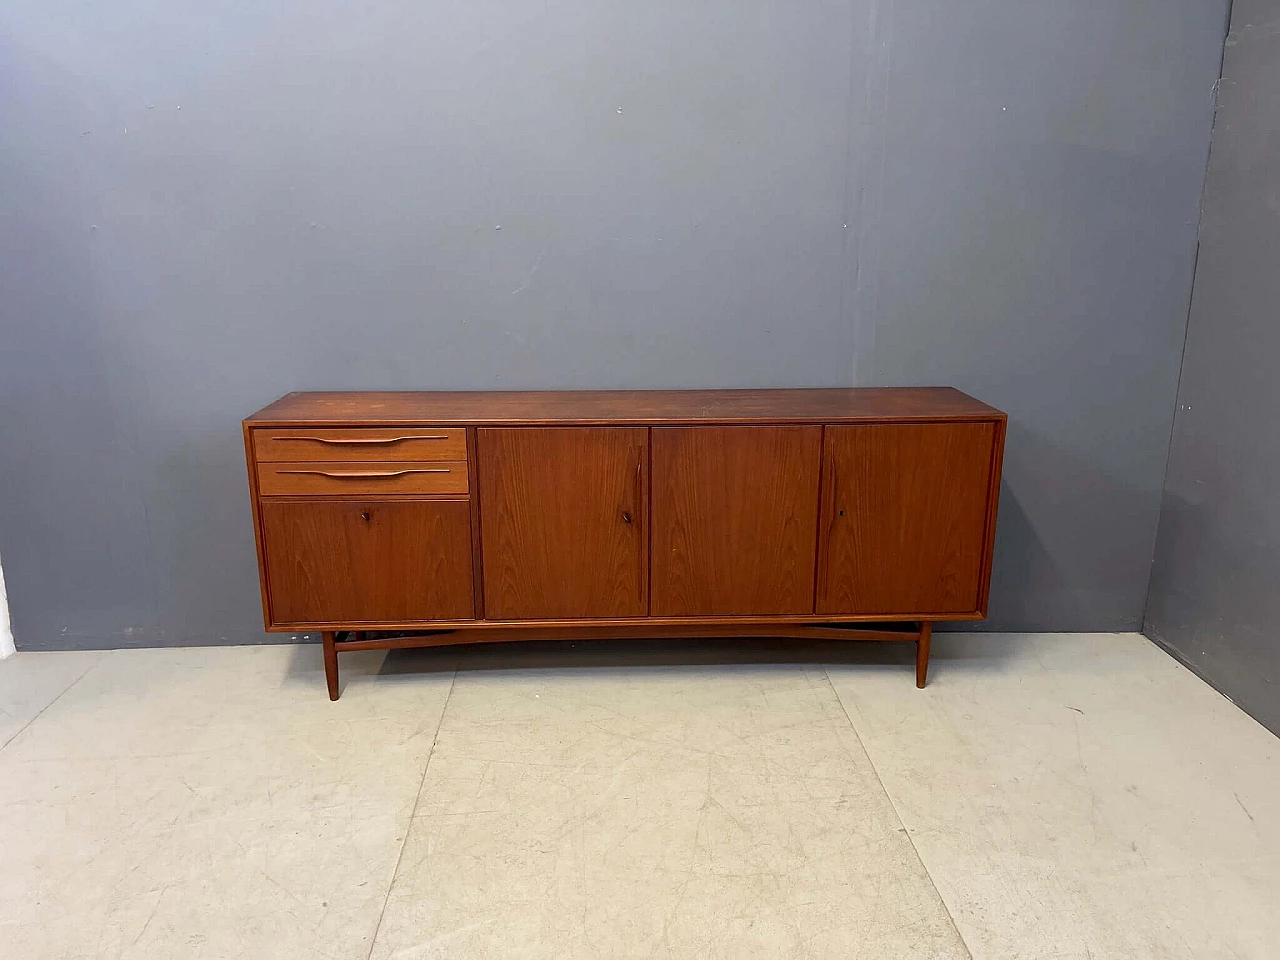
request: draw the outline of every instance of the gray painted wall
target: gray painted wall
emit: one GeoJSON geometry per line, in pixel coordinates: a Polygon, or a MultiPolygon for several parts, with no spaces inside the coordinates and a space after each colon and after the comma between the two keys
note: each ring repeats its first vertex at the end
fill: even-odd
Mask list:
{"type": "Polygon", "coordinates": [[[1273,1],[1236,0],[1225,54],[1220,99],[1207,180],[1198,265],[1145,630],[1274,731],[1280,733],[1280,384],[1275,363],[1280,354],[1280,275],[1275,258],[1280,242],[1280,9],[1273,1]]]}
{"type": "Polygon", "coordinates": [[[287,390],[313,388],[455,388],[953,384],[1009,411],[1011,420],[989,626],[1006,629],[1135,629],[1143,610],[1192,272],[1197,215],[1227,0],[974,0],[963,5],[937,0],[668,0],[548,4],[543,0],[209,3],[15,0],[0,8],[0,252],[4,348],[0,356],[0,539],[20,648],[262,640],[238,419],[287,390]]]}

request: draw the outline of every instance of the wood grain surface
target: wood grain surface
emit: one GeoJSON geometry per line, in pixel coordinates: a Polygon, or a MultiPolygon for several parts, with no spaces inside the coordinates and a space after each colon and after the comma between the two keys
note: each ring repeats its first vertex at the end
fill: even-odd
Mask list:
{"type": "Polygon", "coordinates": [[[476,430],[486,617],[511,619],[645,616],[647,612],[647,534],[648,430],[640,428],[483,428],[476,430]]]}
{"type": "Polygon", "coordinates": [[[262,497],[314,495],[345,496],[377,496],[387,494],[464,494],[468,492],[468,464],[463,460],[447,462],[408,461],[404,462],[278,462],[260,463],[258,467],[258,490],[262,497]]]}
{"type": "Polygon", "coordinates": [[[917,684],[927,679],[932,621],[980,619],[986,615],[1007,415],[950,387],[854,389],[413,393],[407,392],[291,393],[243,422],[267,630],[322,630],[329,696],[339,696],[337,651],[556,637],[769,636],[916,640],[917,684]]]}
{"type": "Polygon", "coordinates": [[[652,613],[656,616],[733,615],[808,613],[812,612],[822,427],[816,426],[655,427],[652,431],[652,613]]]}
{"type": "Polygon", "coordinates": [[[873,613],[913,610],[955,614],[977,611],[986,543],[989,488],[996,423],[884,424],[826,427],[817,600],[817,613],[873,613]]]}
{"type": "Polygon", "coordinates": [[[260,508],[272,621],[285,624],[393,620],[416,621],[465,619],[473,616],[469,503],[464,500],[419,501],[333,500],[297,501],[264,499],[260,508]]]}
{"type": "Polygon", "coordinates": [[[640,391],[402,392],[293,392],[247,418],[252,427],[307,425],[344,426],[402,424],[473,425],[564,424],[602,425],[606,424],[831,423],[883,420],[967,420],[1003,417],[999,411],[951,387],[640,391]]]}
{"type": "Polygon", "coordinates": [[[262,428],[252,430],[255,452],[258,462],[287,461],[453,461],[466,459],[465,429],[457,427],[391,428],[317,428],[272,429],[262,428]]]}

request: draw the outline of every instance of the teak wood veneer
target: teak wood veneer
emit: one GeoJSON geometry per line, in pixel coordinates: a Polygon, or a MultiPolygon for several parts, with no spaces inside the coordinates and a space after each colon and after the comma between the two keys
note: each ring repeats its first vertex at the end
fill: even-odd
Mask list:
{"type": "Polygon", "coordinates": [[[339,697],[337,652],[521,639],[755,636],[916,641],[917,686],[925,686],[933,622],[986,617],[1006,415],[950,387],[792,390],[291,393],[243,421],[266,630],[322,632],[330,698],[339,697]]]}

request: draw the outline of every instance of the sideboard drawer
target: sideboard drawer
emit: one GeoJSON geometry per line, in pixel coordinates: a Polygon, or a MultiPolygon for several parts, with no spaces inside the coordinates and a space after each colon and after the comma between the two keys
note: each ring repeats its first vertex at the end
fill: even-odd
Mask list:
{"type": "Polygon", "coordinates": [[[349,500],[267,500],[262,505],[262,531],[272,622],[297,627],[312,623],[470,619],[474,616],[471,549],[470,504],[464,500],[403,500],[353,499],[349,500]]]}
{"type": "Polygon", "coordinates": [[[376,428],[254,429],[253,436],[255,454],[258,462],[291,461],[456,461],[466,460],[466,437],[464,428],[394,427],[376,428]]]}
{"type": "Polygon", "coordinates": [[[341,495],[366,496],[384,494],[466,494],[468,490],[467,461],[429,462],[411,461],[407,462],[300,462],[259,464],[258,475],[259,493],[264,496],[288,496],[341,495]]]}

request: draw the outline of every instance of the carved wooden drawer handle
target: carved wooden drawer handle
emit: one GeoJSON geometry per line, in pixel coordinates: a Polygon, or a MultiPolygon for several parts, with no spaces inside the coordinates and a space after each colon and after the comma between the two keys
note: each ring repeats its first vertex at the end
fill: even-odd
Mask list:
{"type": "Polygon", "coordinates": [[[361,478],[391,478],[411,474],[434,473],[451,473],[451,468],[415,468],[392,471],[348,471],[340,472],[312,469],[277,470],[278,474],[314,475],[340,479],[361,478]]]}
{"type": "Polygon", "coordinates": [[[447,440],[451,438],[447,435],[407,435],[385,438],[355,438],[339,439],[315,436],[274,437],[278,441],[309,441],[327,444],[343,445],[358,444],[373,444],[377,445],[416,440],[447,440]]]}

